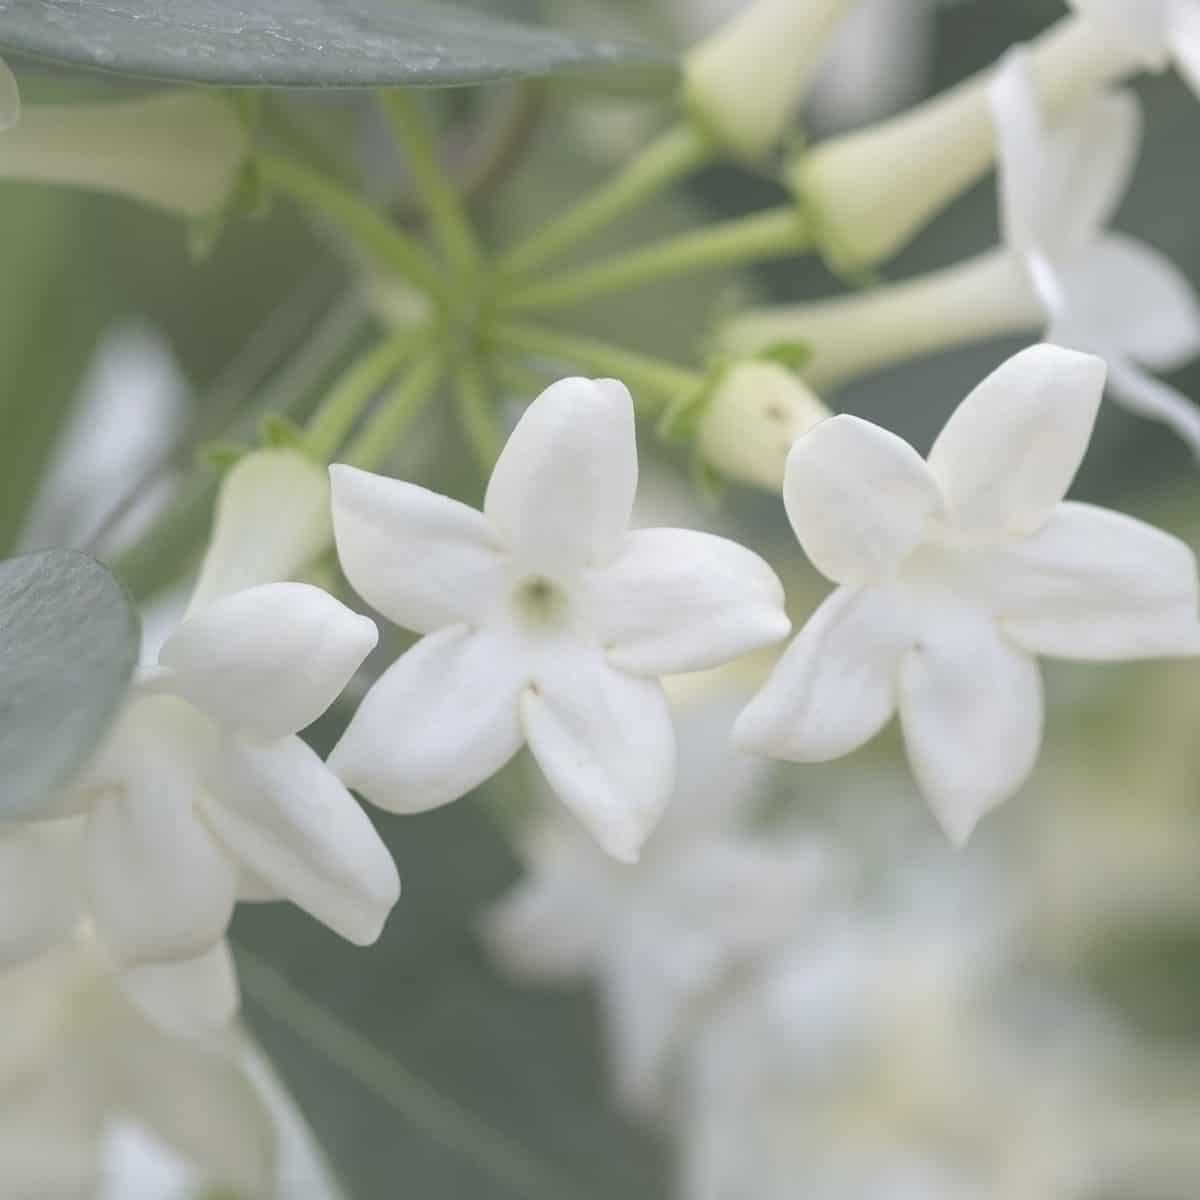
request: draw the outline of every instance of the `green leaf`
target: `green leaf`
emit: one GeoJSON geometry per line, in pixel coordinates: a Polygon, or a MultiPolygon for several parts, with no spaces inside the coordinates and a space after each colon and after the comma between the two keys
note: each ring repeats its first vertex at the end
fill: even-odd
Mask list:
{"type": "MultiPolygon", "coordinates": [[[[577,68],[664,68],[671,62],[664,53],[644,45],[586,38],[547,28],[523,24],[463,6],[417,0],[181,0],[125,0],[119,7],[104,0],[13,0],[0,10],[0,49],[127,75],[217,84],[313,87],[364,87],[475,83],[505,78],[549,75],[577,68]]],[[[496,3],[479,6],[496,12],[496,3]]]]}
{"type": "Polygon", "coordinates": [[[124,696],[138,656],[139,620],[122,587],[104,567],[80,552],[56,549],[38,552],[0,562],[0,775],[5,780],[0,795],[0,816],[13,819],[35,816],[87,757],[105,731],[124,696]]]}

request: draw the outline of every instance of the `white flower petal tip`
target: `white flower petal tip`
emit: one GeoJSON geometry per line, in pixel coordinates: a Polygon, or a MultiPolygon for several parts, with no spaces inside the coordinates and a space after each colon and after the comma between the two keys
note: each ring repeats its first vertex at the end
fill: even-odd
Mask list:
{"type": "Polygon", "coordinates": [[[21,114],[21,102],[19,89],[16,79],[11,70],[4,61],[0,58],[0,133],[17,125],[21,114]]]}
{"type": "Polygon", "coordinates": [[[263,738],[276,738],[297,732],[318,718],[340,694],[377,642],[379,632],[371,620],[355,613],[319,587],[297,583],[263,584],[221,599],[183,623],[161,649],[160,664],[171,672],[170,688],[225,724],[246,729],[263,738]]]}

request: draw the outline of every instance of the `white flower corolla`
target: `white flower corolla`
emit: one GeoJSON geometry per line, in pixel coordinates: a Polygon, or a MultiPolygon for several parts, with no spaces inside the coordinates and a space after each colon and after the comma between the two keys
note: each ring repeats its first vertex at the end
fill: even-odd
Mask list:
{"type": "MultiPolygon", "coordinates": [[[[277,1151],[273,1119],[244,1063],[241,1036],[231,1031],[188,1037],[175,1036],[148,1021],[118,985],[106,961],[84,939],[32,963],[0,974],[0,1005],[6,1017],[0,1043],[0,1193],[7,1197],[72,1200],[101,1194],[105,1139],[117,1126],[134,1122],[188,1162],[208,1185],[249,1197],[272,1195],[277,1151]]],[[[182,975],[171,987],[184,1000],[194,983],[190,965],[155,967],[155,971],[182,975]]]]}
{"type": "Polygon", "coordinates": [[[357,593],[389,619],[425,636],[373,686],[329,760],[341,778],[373,802],[392,811],[418,812],[452,801],[488,779],[526,743],[555,792],[611,856],[632,862],[671,794],[675,770],[674,730],[659,676],[712,667],[787,636],[782,587],[770,567],[745,547],[713,535],[684,529],[628,529],[638,472],[632,400],[622,383],[573,378],[551,385],[523,414],[496,463],[481,512],[420,487],[344,466],[332,466],[334,534],[342,567],[357,593]]]}
{"type": "Polygon", "coordinates": [[[18,84],[11,70],[4,61],[0,58],[0,132],[10,129],[19,122],[21,111],[21,102],[18,84]]]}
{"type": "Polygon", "coordinates": [[[795,372],[771,361],[745,361],[726,368],[711,395],[706,398],[696,432],[696,445],[705,462],[725,476],[775,492],[781,487],[787,455],[795,440],[831,413],[795,372]]]}
{"type": "Polygon", "coordinates": [[[776,145],[794,115],[822,60],[827,42],[852,0],[755,0],[717,31],[685,54],[683,66],[683,103],[703,128],[715,134],[722,144],[737,155],[753,160],[762,158],[776,145]]]}
{"type": "Polygon", "coordinates": [[[1131,92],[1091,96],[1047,129],[1043,123],[1027,57],[1020,49],[1012,51],[998,70],[989,90],[997,137],[1002,220],[1007,242],[1045,313],[1047,341],[1097,354],[1107,359],[1112,393],[1131,410],[1164,421],[1200,455],[1200,411],[1176,390],[1153,378],[1137,364],[1170,370],[1200,355],[1200,305],[1186,277],[1163,255],[1142,241],[1105,229],[1132,178],[1141,129],[1139,107],[1131,92]]]}
{"type": "Polygon", "coordinates": [[[1171,61],[1194,89],[1200,94],[1200,0],[1068,0],[1072,7],[1082,16],[1142,57],[1149,68],[1162,71],[1171,61]]]}
{"type": "Polygon", "coordinates": [[[195,89],[168,92],[140,98],[82,104],[25,105],[17,123],[0,134],[0,179],[47,183],[118,193],[188,217],[205,218],[220,210],[233,192],[249,151],[249,134],[232,104],[217,94],[195,89]]]}
{"type": "Polygon", "coordinates": [[[1063,498],[1085,453],[1105,381],[1102,359],[1041,344],[1012,357],[979,385],[952,415],[925,462],[903,439],[848,414],[831,418],[800,439],[789,457],[784,497],[789,519],[811,562],[838,586],[785,652],[768,683],[736,721],[735,744],[794,762],[824,761],[849,753],[879,732],[898,710],[914,775],[950,838],[961,845],[984,814],[1017,790],[1035,765],[1043,727],[1043,695],[1036,655],[1101,662],[1200,652],[1195,558],[1185,543],[1138,520],[1063,498]]]}
{"type": "Polygon", "coordinates": [[[528,875],[485,913],[481,931],[495,959],[514,977],[555,985],[592,981],[600,991],[613,1081],[621,1103],[644,1117],[662,1108],[677,1055],[697,1017],[719,989],[775,951],[824,912],[848,871],[830,846],[810,836],[778,838],[745,829],[770,777],[765,760],[729,751],[725,734],[744,692],[726,693],[682,704],[677,713],[682,754],[675,798],[635,867],[615,863],[557,813],[535,826],[523,847],[528,875]]]}

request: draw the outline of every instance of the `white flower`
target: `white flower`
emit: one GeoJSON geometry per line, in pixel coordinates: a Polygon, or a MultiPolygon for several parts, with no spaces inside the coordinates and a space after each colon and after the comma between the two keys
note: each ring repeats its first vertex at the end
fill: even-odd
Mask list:
{"type": "Polygon", "coordinates": [[[249,151],[248,133],[233,107],[222,96],[199,89],[178,90],[144,97],[86,104],[52,104],[17,107],[15,88],[7,71],[0,67],[0,179],[23,180],[114,192],[190,217],[204,218],[219,210],[232,193],[249,151]],[[11,127],[3,127],[6,115],[11,127]]]}
{"type": "Polygon", "coordinates": [[[626,530],[638,481],[632,398],[616,380],[566,379],[545,390],[523,415],[496,464],[481,512],[417,486],[342,466],[333,466],[333,516],[338,552],[347,577],[363,598],[396,623],[426,635],[373,686],[329,760],[342,779],[375,803],[394,811],[417,812],[452,801],[492,776],[526,741],[555,792],[612,856],[632,861],[672,792],[675,758],[672,718],[658,676],[710,667],[786,636],[781,584],[767,565],[744,547],[710,534],[678,529],[626,530]]]}
{"type": "Polygon", "coordinates": [[[293,582],[261,583],[225,594],[222,582],[237,587],[249,582],[245,567],[256,558],[260,569],[279,566],[277,539],[235,550],[223,534],[241,503],[271,508],[259,521],[286,528],[305,514],[281,509],[294,473],[308,469],[324,490],[324,472],[292,451],[277,451],[244,461],[231,475],[201,584],[205,599],[165,641],[156,666],[145,669],[108,738],[46,816],[65,818],[62,824],[39,824],[4,844],[0,870],[13,881],[0,955],[21,959],[69,937],[86,916],[104,947],[124,966],[192,958],[220,942],[237,898],[288,898],[356,944],[374,941],[400,890],[395,866],[365,813],[315,752],[296,736],[332,703],[376,643],[376,627],[315,586],[293,582]]]}
{"type": "Polygon", "coordinates": [[[1177,68],[1194,89],[1200,92],[1200,0],[1068,0],[1074,9],[1122,44],[1126,44],[1152,68],[1162,70],[1172,58],[1177,68]]]}
{"type": "Polygon", "coordinates": [[[962,844],[982,815],[1017,789],[1034,766],[1043,730],[1043,695],[1035,655],[1111,661],[1198,651],[1196,560],[1184,543],[1139,521],[1088,505],[1061,501],[1085,452],[1103,388],[1104,364],[1092,356],[1044,345],[1020,352],[983,381],[952,415],[925,463],[909,445],[885,430],[848,415],[833,417],[798,441],[789,458],[784,498],[793,529],[816,568],[839,585],[789,647],[768,683],[738,719],[733,736],[739,746],[796,761],[823,761],[848,753],[875,735],[898,709],[914,774],[948,835],[962,844]]]}
{"type": "Polygon", "coordinates": [[[1151,377],[1137,362],[1169,371],[1200,354],[1200,306],[1186,277],[1159,252],[1143,242],[1105,229],[1131,180],[1142,126],[1136,98],[1127,92],[1093,95],[1046,129],[1026,54],[1014,49],[998,70],[989,91],[997,135],[1002,216],[1007,243],[1021,264],[1049,323],[1045,340],[1101,355],[1107,360],[1113,393],[1130,409],[1166,422],[1200,455],[1200,412],[1181,393],[1151,377]]]}
{"type": "Polygon", "coordinates": [[[20,94],[17,82],[11,70],[4,61],[0,58],[0,133],[16,125],[20,118],[21,108],[20,94]]]}
{"type": "Polygon", "coordinates": [[[755,0],[715,33],[688,52],[683,63],[683,98],[686,108],[732,152],[751,159],[761,159],[774,146],[793,117],[823,57],[827,42],[851,0],[755,0]]]}

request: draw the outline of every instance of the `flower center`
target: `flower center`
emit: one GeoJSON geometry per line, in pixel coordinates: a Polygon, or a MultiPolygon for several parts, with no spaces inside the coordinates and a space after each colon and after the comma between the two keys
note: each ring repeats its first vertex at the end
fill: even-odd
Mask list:
{"type": "Polygon", "coordinates": [[[543,575],[534,575],[521,579],[514,591],[514,606],[523,623],[540,628],[559,626],[565,619],[568,603],[567,593],[557,582],[543,575]]]}

